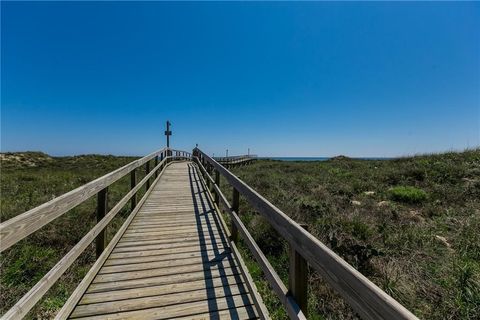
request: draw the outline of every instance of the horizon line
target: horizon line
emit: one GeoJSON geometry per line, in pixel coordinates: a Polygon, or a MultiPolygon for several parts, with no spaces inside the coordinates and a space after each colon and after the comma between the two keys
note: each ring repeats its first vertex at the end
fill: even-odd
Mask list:
{"type": "MultiPolygon", "coordinates": [[[[316,158],[321,159],[329,159],[342,156],[354,159],[395,159],[399,158],[423,156],[443,154],[450,153],[459,153],[472,151],[476,151],[480,150],[480,145],[477,146],[464,148],[462,149],[456,149],[452,148],[444,151],[420,152],[416,153],[399,155],[395,156],[350,156],[345,153],[341,153],[336,155],[326,156],[304,156],[300,155],[294,156],[262,155],[256,154],[258,158],[262,159],[269,158],[305,158],[312,159],[316,158]]],[[[117,154],[109,153],[84,153],[62,154],[52,154],[44,151],[34,150],[10,151],[4,151],[0,149],[0,154],[17,153],[42,153],[55,158],[67,157],[88,156],[92,156],[96,155],[101,156],[132,157],[142,157],[145,155],[138,155],[122,153],[117,154]]],[[[237,156],[237,154],[233,154],[230,156],[237,156]]],[[[189,151],[187,150],[181,150],[184,151],[189,151]]]]}

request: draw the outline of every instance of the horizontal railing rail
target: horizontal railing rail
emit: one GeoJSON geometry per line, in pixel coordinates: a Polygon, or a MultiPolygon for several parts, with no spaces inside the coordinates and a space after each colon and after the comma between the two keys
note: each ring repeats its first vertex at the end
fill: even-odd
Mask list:
{"type": "Polygon", "coordinates": [[[226,161],[231,161],[243,159],[256,159],[259,157],[256,155],[251,154],[249,155],[239,155],[224,157],[213,157],[217,162],[226,161]]]}
{"type": "Polygon", "coordinates": [[[193,151],[193,158],[199,165],[211,189],[215,194],[215,201],[223,204],[230,216],[232,223],[231,227],[232,239],[236,240],[239,232],[264,272],[267,279],[276,294],[282,302],[291,318],[303,318],[306,313],[306,291],[307,263],[322,275],[335,291],[340,294],[361,317],[367,319],[417,319],[412,313],[382,290],[311,234],[219,163],[196,147],[193,151]],[[291,246],[289,288],[284,285],[239,218],[239,198],[241,194],[250,205],[268,221],[271,225],[291,246]],[[219,188],[221,174],[233,189],[232,206],[226,199],[219,188]],[[215,178],[210,177],[215,170],[215,178]],[[299,307],[303,312],[299,311],[299,307]]]}
{"type": "Polygon", "coordinates": [[[230,169],[231,166],[248,164],[255,160],[257,160],[257,156],[255,155],[236,155],[238,156],[219,157],[215,157],[213,158],[214,160],[230,169]]]}
{"type": "Polygon", "coordinates": [[[173,160],[191,159],[191,154],[183,151],[164,148],[132,162],[116,170],[86,184],[18,216],[4,222],[0,226],[0,240],[2,244],[2,251],[9,247],[91,197],[98,193],[97,208],[97,223],[86,235],[5,314],[1,319],[16,319],[24,317],[55,283],[60,277],[76,260],[95,239],[97,256],[101,255],[106,245],[106,228],[111,221],[130,200],[133,212],[136,207],[136,194],[145,184],[147,193],[151,186],[150,182],[153,177],[157,180],[167,165],[173,160]],[[106,195],[108,186],[130,173],[131,175],[131,190],[107,213],[106,195]],[[135,170],[145,164],[145,176],[137,185],[135,170]],[[153,159],[155,162],[154,167],[150,171],[150,163],[153,159]]]}

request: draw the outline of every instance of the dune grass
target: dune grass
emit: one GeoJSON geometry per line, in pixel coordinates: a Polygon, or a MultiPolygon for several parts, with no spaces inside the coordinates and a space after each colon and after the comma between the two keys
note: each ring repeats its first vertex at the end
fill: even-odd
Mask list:
{"type": "MultiPolygon", "coordinates": [[[[249,166],[234,168],[233,172],[296,221],[308,224],[309,231],[384,290],[422,319],[480,319],[480,149],[462,152],[428,155],[388,160],[359,160],[344,158],[314,162],[286,162],[261,160],[249,166]]],[[[283,280],[288,284],[288,246],[278,233],[242,199],[240,212],[243,220],[283,280]]],[[[344,301],[325,284],[317,273],[310,272],[309,317],[315,319],[347,319],[356,317],[344,301]]],[[[255,263],[249,259],[251,270],[274,318],[283,320],[287,316],[272,293],[255,263]]],[[[222,181],[225,194],[231,192],[222,181]]]]}
{"type": "MultiPolygon", "coordinates": [[[[92,155],[54,158],[42,153],[31,153],[2,154],[2,168],[0,177],[1,191],[0,220],[4,221],[24,212],[120,167],[134,160],[136,158],[92,155]]],[[[4,313],[19,299],[75,245],[96,223],[96,198],[93,197],[34,233],[7,250],[0,257],[0,314],[4,313]]],[[[91,266],[95,260],[95,247],[91,245],[53,287],[45,297],[29,314],[27,318],[46,319],[51,318],[65,302],[91,266]]],[[[109,200],[110,208],[128,192],[130,187],[130,177],[126,176],[109,187],[109,200]]],[[[114,219],[108,229],[108,239],[111,239],[130,211],[128,205],[114,219]]],[[[142,170],[138,170],[139,179],[143,178],[142,170]]],[[[143,189],[138,196],[143,194],[143,189]]]]}
{"type": "MultiPolygon", "coordinates": [[[[355,160],[344,158],[321,162],[285,162],[261,160],[249,166],[234,168],[233,172],[298,222],[305,222],[312,233],[383,289],[421,318],[430,319],[479,319],[480,313],[480,149],[465,152],[423,156],[393,160],[355,160]]],[[[3,221],[56,197],[134,160],[130,157],[88,156],[53,158],[41,153],[2,155],[0,219],[3,221]]],[[[95,224],[95,199],[91,199],[5,251],[0,258],[0,313],[4,313],[44,275],[95,224]]],[[[245,200],[241,198],[241,217],[284,281],[288,283],[288,246],[266,221],[249,208],[245,200]]],[[[51,318],[63,304],[96,259],[92,245],[67,272],[30,314],[29,318],[51,318]]],[[[311,319],[355,319],[355,313],[322,280],[313,270],[310,274],[309,308],[311,319]]],[[[285,312],[265,281],[260,270],[246,249],[241,246],[246,262],[274,319],[286,319],[285,312]]],[[[110,186],[109,203],[114,204],[129,190],[129,176],[110,186]]],[[[124,208],[112,223],[109,232],[110,239],[129,213],[129,208],[124,208]]],[[[223,180],[222,187],[228,197],[232,194],[223,180]]]]}

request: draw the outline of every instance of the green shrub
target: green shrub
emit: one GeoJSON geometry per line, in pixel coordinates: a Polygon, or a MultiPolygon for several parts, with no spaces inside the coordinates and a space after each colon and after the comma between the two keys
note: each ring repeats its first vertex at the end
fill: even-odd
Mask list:
{"type": "Polygon", "coordinates": [[[389,192],[390,196],[392,200],[409,203],[419,203],[423,201],[427,198],[427,193],[421,189],[413,187],[407,186],[398,186],[390,189],[389,192]]]}

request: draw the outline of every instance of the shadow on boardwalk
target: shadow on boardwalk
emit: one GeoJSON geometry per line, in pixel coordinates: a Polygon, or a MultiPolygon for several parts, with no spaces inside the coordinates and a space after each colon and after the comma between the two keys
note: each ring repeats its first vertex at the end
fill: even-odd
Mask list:
{"type": "MultiPolygon", "coordinates": [[[[222,232],[216,233],[215,230],[222,230],[221,223],[217,212],[213,209],[214,205],[207,196],[207,191],[203,187],[198,172],[193,164],[189,164],[188,168],[189,174],[190,184],[196,219],[200,246],[202,254],[202,261],[204,268],[205,285],[208,299],[208,305],[210,314],[215,318],[218,309],[216,292],[213,281],[212,269],[217,268],[221,279],[223,290],[223,296],[227,303],[231,318],[235,319],[239,317],[231,289],[231,283],[229,284],[225,269],[231,266],[235,281],[239,288],[241,293],[246,293],[248,290],[245,285],[240,272],[232,258],[230,249],[226,235],[222,232]],[[207,245],[211,244],[214,257],[209,256],[207,245]],[[201,224],[203,216],[205,223],[201,224]],[[208,230],[203,230],[205,225],[208,230]]],[[[243,305],[248,305],[252,303],[246,295],[242,295],[243,305]]],[[[248,315],[252,318],[256,317],[253,308],[248,308],[248,315]]]]}

